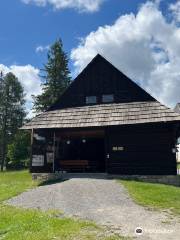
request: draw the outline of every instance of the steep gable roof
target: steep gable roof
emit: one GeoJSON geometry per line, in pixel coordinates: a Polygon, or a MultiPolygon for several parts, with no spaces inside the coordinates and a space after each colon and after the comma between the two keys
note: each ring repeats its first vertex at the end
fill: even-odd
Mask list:
{"type": "Polygon", "coordinates": [[[97,55],[78,76],[59,100],[47,111],[32,119],[32,121],[23,126],[22,129],[55,128],[70,128],[93,127],[100,127],[135,124],[169,122],[180,122],[180,114],[177,113],[158,102],[154,98],[126,76],[100,55],[97,55]],[[84,97],[88,95],[90,96],[95,95],[99,98],[104,94],[113,93],[115,96],[115,102],[107,104],[98,104],[91,106],[85,105],[84,101],[84,97]],[[122,92],[126,92],[127,98],[122,97],[122,92]]]}
{"type": "Polygon", "coordinates": [[[154,101],[156,100],[153,97],[119,70],[103,57],[98,54],[84,69],[74,80],[69,87],[56,103],[52,106],[51,106],[49,110],[55,110],[70,107],[77,107],[81,106],[86,105],[85,100],[85,96],[97,96],[98,101],[97,104],[101,104],[102,103],[100,99],[103,94],[113,94],[115,97],[115,103],[127,102],[154,101]]]}

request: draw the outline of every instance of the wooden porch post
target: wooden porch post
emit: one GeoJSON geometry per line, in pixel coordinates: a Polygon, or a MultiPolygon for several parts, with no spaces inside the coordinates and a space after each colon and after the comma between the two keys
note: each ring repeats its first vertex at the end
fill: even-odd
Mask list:
{"type": "Polygon", "coordinates": [[[55,157],[56,153],[55,155],[56,151],[56,134],[54,130],[53,141],[53,173],[55,173],[55,157]]]}
{"type": "Polygon", "coordinates": [[[105,134],[104,138],[105,142],[105,172],[108,173],[108,165],[110,156],[109,155],[110,150],[109,147],[109,130],[107,127],[105,130],[105,134]]]}
{"type": "Polygon", "coordinates": [[[30,161],[30,171],[32,169],[32,165],[33,151],[33,141],[34,129],[32,129],[31,132],[31,148],[30,161]]]}

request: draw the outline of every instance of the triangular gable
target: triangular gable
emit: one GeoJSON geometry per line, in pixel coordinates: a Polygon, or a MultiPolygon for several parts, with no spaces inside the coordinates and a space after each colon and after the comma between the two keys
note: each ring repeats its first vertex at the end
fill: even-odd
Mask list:
{"type": "Polygon", "coordinates": [[[98,54],[74,80],[69,87],[61,97],[50,109],[51,110],[60,109],[70,107],[75,107],[82,106],[86,105],[86,96],[96,96],[97,100],[97,104],[102,104],[102,95],[108,94],[114,96],[114,103],[138,102],[157,101],[153,97],[135,83],[120,71],[116,68],[102,56],[98,54]]]}

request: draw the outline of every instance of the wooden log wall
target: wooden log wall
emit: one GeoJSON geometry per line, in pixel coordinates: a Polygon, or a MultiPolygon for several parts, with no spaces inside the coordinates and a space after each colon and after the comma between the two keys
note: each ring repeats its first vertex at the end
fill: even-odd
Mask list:
{"type": "Polygon", "coordinates": [[[118,127],[110,128],[108,131],[109,153],[110,157],[108,161],[108,172],[114,174],[146,175],[176,175],[176,154],[172,152],[175,147],[174,129],[174,125],[168,124],[155,124],[153,125],[136,126],[122,127],[118,127]]]}

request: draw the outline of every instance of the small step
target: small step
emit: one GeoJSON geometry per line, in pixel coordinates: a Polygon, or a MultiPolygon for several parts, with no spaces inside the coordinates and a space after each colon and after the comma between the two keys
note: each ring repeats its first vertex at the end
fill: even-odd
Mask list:
{"type": "Polygon", "coordinates": [[[77,178],[90,178],[101,179],[108,178],[108,177],[107,173],[61,173],[61,175],[62,179],[66,179],[77,178]]]}

